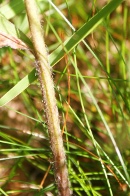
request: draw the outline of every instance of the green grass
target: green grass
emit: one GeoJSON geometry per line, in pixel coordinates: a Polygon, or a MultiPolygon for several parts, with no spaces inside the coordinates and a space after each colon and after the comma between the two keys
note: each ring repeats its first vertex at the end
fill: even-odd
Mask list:
{"type": "MultiPolygon", "coordinates": [[[[112,196],[119,195],[129,195],[130,180],[129,173],[129,141],[129,117],[130,113],[129,92],[129,64],[130,60],[129,53],[129,40],[130,30],[128,23],[130,17],[129,6],[127,2],[117,1],[111,1],[108,5],[99,0],[97,1],[66,1],[54,2],[56,6],[61,11],[56,10],[50,3],[38,0],[39,11],[41,14],[41,21],[44,27],[46,44],[49,50],[49,59],[50,63],[53,68],[53,75],[58,106],[60,114],[61,128],[64,132],[64,144],[66,148],[67,158],[67,163],[72,188],[74,195],[92,195],[96,196],[103,195],[108,195],[112,196]]],[[[1,77],[0,86],[0,114],[0,184],[0,195],[44,195],[48,190],[56,195],[57,191],[56,185],[53,174],[54,169],[47,128],[44,109],[42,107],[41,95],[35,69],[35,64],[33,56],[30,51],[14,50],[8,47],[0,48],[0,73],[1,77]],[[40,185],[49,167],[51,166],[44,181],[42,189],[40,185]]],[[[23,1],[12,0],[10,4],[1,1],[0,16],[0,32],[5,32],[22,40],[32,49],[32,45],[28,29],[28,25],[23,1]],[[2,18],[4,14],[6,18],[2,18]]]]}

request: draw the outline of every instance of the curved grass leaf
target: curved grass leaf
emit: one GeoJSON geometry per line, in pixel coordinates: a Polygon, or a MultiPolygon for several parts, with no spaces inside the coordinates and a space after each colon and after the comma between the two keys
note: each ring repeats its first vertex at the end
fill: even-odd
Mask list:
{"type": "Polygon", "coordinates": [[[27,45],[23,42],[22,43],[21,39],[18,39],[9,34],[6,34],[4,31],[4,33],[0,31],[0,48],[4,47],[8,47],[8,46],[14,49],[18,49],[27,50],[29,49],[27,45]]]}
{"type": "MultiPolygon", "coordinates": [[[[51,54],[50,54],[49,58],[51,66],[55,65],[58,62],[64,57],[64,55],[68,53],[73,50],[74,47],[76,46],[88,35],[102,22],[102,20],[114,10],[115,10],[118,5],[120,5],[123,0],[114,1],[114,0],[109,3],[103,8],[94,16],[77,31],[61,46],[60,46],[51,54]]],[[[35,70],[33,70],[33,71],[21,80],[20,80],[18,84],[17,84],[3,96],[0,100],[0,107],[1,107],[9,102],[26,89],[36,78],[35,76],[34,78],[35,72],[35,70]],[[19,88],[20,85],[23,88],[19,88]],[[31,80],[28,79],[30,78],[31,80]]],[[[15,26],[9,22],[8,22],[11,28],[11,33],[13,33],[13,36],[17,36],[20,40],[20,38],[28,45],[29,43],[32,47],[32,44],[30,40],[20,31],[18,29],[16,30],[15,26]]],[[[2,29],[5,29],[9,34],[10,29],[8,29],[7,21],[5,18],[1,17],[0,18],[0,31],[2,27],[2,29]],[[2,21],[2,25],[1,23],[2,21]],[[5,25],[4,23],[5,21],[5,25]]]]}

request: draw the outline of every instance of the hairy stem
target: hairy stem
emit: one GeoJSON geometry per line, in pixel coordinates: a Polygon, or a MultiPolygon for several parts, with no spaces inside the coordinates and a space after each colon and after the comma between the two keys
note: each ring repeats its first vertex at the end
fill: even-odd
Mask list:
{"type": "Polygon", "coordinates": [[[54,89],[54,85],[51,74],[51,68],[48,61],[48,56],[45,44],[43,35],[43,31],[41,27],[40,20],[38,15],[37,8],[35,0],[25,0],[26,9],[28,17],[29,24],[34,48],[34,52],[36,60],[36,67],[38,74],[39,79],[40,81],[42,94],[44,106],[46,113],[48,128],[50,139],[52,152],[53,154],[55,173],[55,177],[58,188],[58,195],[65,196],[70,196],[71,192],[69,184],[68,172],[66,164],[66,159],[62,136],[60,126],[58,110],[56,103],[56,101],[54,89]]]}

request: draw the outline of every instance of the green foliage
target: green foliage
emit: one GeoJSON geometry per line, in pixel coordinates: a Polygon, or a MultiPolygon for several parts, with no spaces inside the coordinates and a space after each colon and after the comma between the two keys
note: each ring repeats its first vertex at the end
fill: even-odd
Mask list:
{"type": "MultiPolygon", "coordinates": [[[[37,0],[40,14],[46,28],[45,36],[47,45],[49,49],[49,61],[53,68],[57,102],[60,111],[61,127],[64,131],[64,144],[66,149],[70,179],[74,195],[92,195],[96,196],[101,195],[129,195],[130,180],[129,175],[129,111],[130,113],[129,92],[129,40],[130,30],[127,25],[130,18],[129,11],[129,6],[127,2],[117,1],[112,1],[106,5],[99,0],[97,1],[66,1],[54,2],[58,11],[50,1],[37,0]],[[66,16],[64,19],[62,13],[66,16]]],[[[0,68],[1,79],[0,84],[1,88],[0,95],[0,110],[1,114],[0,121],[0,168],[3,168],[0,174],[0,185],[1,183],[0,195],[17,195],[21,194],[30,195],[42,195],[49,191],[56,195],[57,192],[53,175],[53,166],[52,157],[48,140],[48,133],[44,116],[44,110],[41,110],[42,106],[41,96],[37,79],[37,72],[33,69],[35,62],[32,53],[28,50],[14,50],[7,47],[0,49],[0,68]],[[40,185],[44,175],[47,174],[42,189],[40,185]],[[46,173],[47,169],[51,164],[51,169],[46,173]]],[[[4,1],[0,1],[1,5],[0,14],[0,32],[4,32],[21,40],[31,48],[33,48],[28,30],[28,25],[23,1],[11,0],[9,4],[4,1]]]]}

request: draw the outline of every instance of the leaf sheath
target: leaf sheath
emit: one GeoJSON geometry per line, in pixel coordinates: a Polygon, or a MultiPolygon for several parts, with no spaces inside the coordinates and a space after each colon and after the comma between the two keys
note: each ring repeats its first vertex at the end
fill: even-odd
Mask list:
{"type": "Polygon", "coordinates": [[[36,67],[38,74],[39,79],[40,81],[42,94],[44,106],[46,113],[48,128],[49,133],[50,137],[51,147],[53,155],[55,172],[55,178],[57,183],[58,189],[58,194],[63,196],[67,196],[71,195],[71,193],[69,185],[68,172],[66,164],[66,160],[65,151],[63,146],[63,142],[61,132],[59,119],[58,108],[57,108],[53,82],[51,74],[51,68],[49,64],[47,51],[46,48],[43,36],[43,33],[37,11],[36,6],[35,0],[25,0],[25,2],[29,23],[34,48],[36,63],[36,67]]]}

